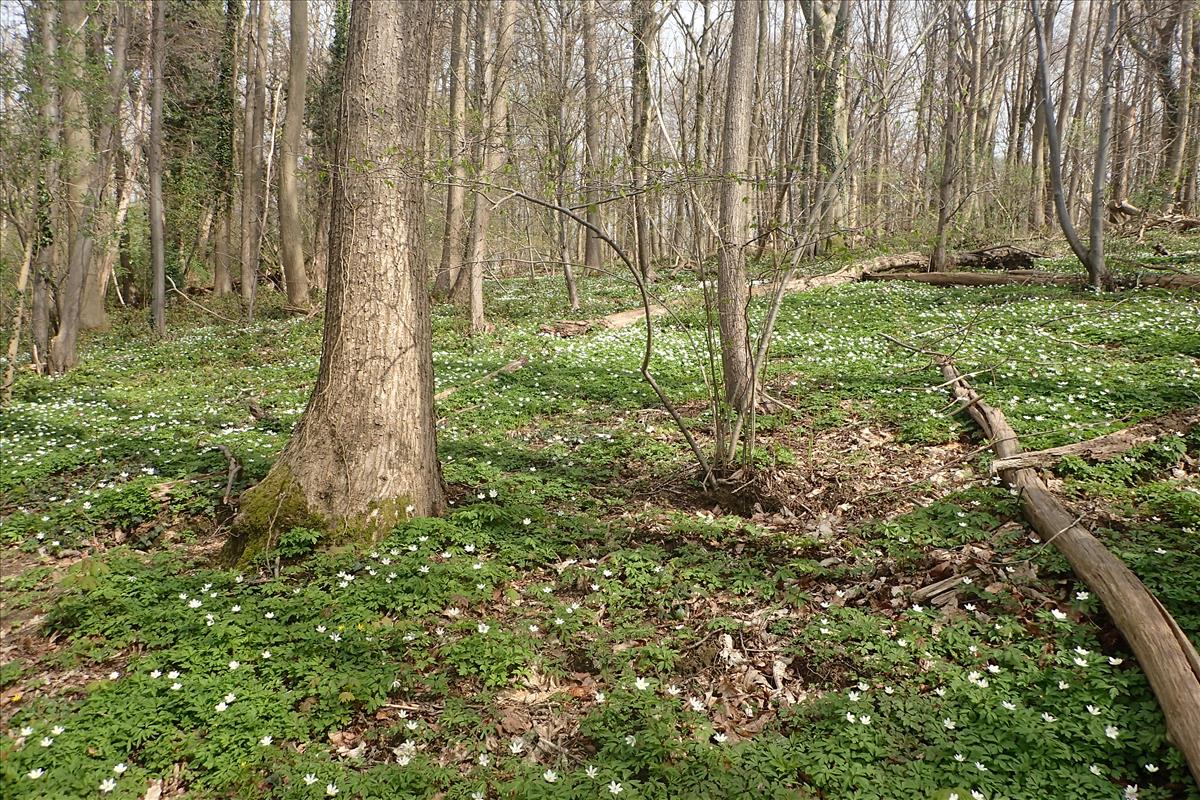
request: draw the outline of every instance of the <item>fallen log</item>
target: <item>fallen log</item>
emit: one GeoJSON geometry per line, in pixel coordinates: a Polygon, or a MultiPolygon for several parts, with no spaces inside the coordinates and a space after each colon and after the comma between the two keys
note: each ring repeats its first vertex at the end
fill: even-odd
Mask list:
{"type": "Polygon", "coordinates": [[[1200,424],[1200,406],[1146,421],[1125,429],[1083,441],[1067,445],[1035,451],[1024,452],[1005,458],[998,458],[992,462],[991,469],[994,474],[1004,470],[1053,466],[1064,457],[1077,456],[1097,460],[1104,460],[1126,452],[1138,446],[1156,441],[1163,436],[1186,433],[1200,424]]]}
{"type": "Polygon", "coordinates": [[[465,388],[494,380],[501,375],[510,374],[522,368],[528,364],[529,360],[528,356],[522,356],[486,374],[461,385],[447,388],[435,394],[435,401],[439,402],[448,398],[465,388]]]}
{"type": "MultiPolygon", "coordinates": [[[[1002,273],[970,272],[919,272],[863,273],[863,281],[909,281],[941,286],[965,286],[970,287],[1012,285],[1031,285],[1084,286],[1087,282],[1086,276],[1054,273],[1032,270],[1012,270],[1002,273]]],[[[1115,285],[1122,288],[1151,287],[1169,289],[1200,289],[1200,274],[1139,274],[1117,277],[1114,281],[1115,285]]]]}
{"type": "MultiPolygon", "coordinates": [[[[1034,529],[1066,558],[1076,575],[1099,597],[1110,617],[1131,648],[1148,679],[1166,720],[1169,740],[1182,752],[1194,779],[1200,784],[1200,655],[1174,619],[1131,570],[1096,539],[1048,488],[1034,469],[1005,469],[999,474],[1007,485],[1018,491],[1023,514],[1034,529]]],[[[959,372],[950,358],[938,353],[941,374],[961,406],[981,428],[997,456],[1003,459],[1016,457],[1021,451],[1019,439],[1002,412],[986,403],[959,372]]]]}

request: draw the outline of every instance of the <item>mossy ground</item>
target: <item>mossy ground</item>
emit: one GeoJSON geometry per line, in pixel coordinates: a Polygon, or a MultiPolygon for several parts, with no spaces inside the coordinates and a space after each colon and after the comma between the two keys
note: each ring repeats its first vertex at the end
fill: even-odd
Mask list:
{"type": "MultiPolygon", "coordinates": [[[[1200,306],[1194,297],[1150,291],[1103,297],[1053,288],[940,289],[908,285],[853,285],[787,299],[765,385],[782,402],[759,420],[761,486],[775,502],[768,511],[731,515],[697,490],[685,443],[637,376],[641,329],[561,339],[537,334],[542,321],[569,316],[558,280],[509,279],[488,289],[496,333],[470,340],[452,308],[434,311],[437,387],[460,386],[523,354],[527,368],[459,391],[439,407],[439,446],[451,502],[443,519],[404,520],[375,545],[347,545],[298,512],[267,553],[247,553],[237,569],[217,561],[231,522],[222,506],[228,446],[246,466],[238,490],[263,479],[302,410],[317,363],[321,321],[271,315],[246,328],[174,308],[169,339],[156,343],[132,314],[86,342],[81,369],[59,379],[23,376],[1,420],[4,665],[0,670],[0,771],[6,798],[96,797],[102,781],[115,778],[113,797],[140,798],[160,783],[164,798],[470,797],[646,797],[931,798],[1118,799],[1200,798],[1173,749],[1145,679],[1092,595],[1022,522],[1012,496],[991,482],[975,431],[950,406],[929,360],[890,345],[884,333],[951,351],[1032,448],[1067,443],[1199,400],[1200,306]],[[963,578],[945,606],[913,601],[913,592],[951,574],[963,578]],[[248,414],[251,398],[270,414],[248,414]]],[[[1155,591],[1188,632],[1200,632],[1200,435],[1192,433],[1100,465],[1068,460],[1049,477],[1102,538],[1155,591]]],[[[662,322],[653,368],[706,444],[698,312],[662,322]]],[[[633,305],[632,286],[600,278],[584,282],[585,318],[633,305]]],[[[694,277],[663,276],[660,292],[694,296],[694,277]]]]}

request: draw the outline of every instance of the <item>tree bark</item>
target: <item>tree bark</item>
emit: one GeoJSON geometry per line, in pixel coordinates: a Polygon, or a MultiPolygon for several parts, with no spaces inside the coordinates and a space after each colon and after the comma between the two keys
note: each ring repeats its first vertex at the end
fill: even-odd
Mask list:
{"type": "MultiPolygon", "coordinates": [[[[1200,784],[1200,658],[1190,640],[1165,608],[1126,565],[1080,524],[1080,518],[1066,508],[1032,469],[1012,469],[1000,473],[1005,483],[1018,493],[1022,510],[1029,523],[1066,558],[1075,573],[1094,591],[1136,657],[1160,704],[1172,743],[1181,751],[1193,776],[1200,784]]],[[[1018,456],[1022,450],[1018,438],[1002,412],[983,401],[950,360],[942,359],[940,369],[943,378],[957,401],[983,431],[996,455],[1004,460],[1018,456]]]]}
{"type": "Polygon", "coordinates": [[[725,106],[725,121],[722,137],[722,158],[718,229],[720,236],[718,255],[718,313],[725,399],[739,414],[745,413],[754,401],[754,387],[752,381],[752,353],[747,321],[749,294],[745,250],[750,234],[749,147],[755,65],[754,48],[758,25],[758,4],[745,2],[734,5],[725,106]]]}
{"type": "Polygon", "coordinates": [[[650,110],[649,53],[653,22],[652,0],[631,0],[633,44],[633,59],[631,79],[631,131],[628,151],[631,171],[631,190],[634,194],[633,202],[635,250],[638,267],[645,281],[651,282],[655,279],[650,250],[650,237],[645,194],[645,171],[648,151],[649,118],[650,110]]]}
{"type": "Polygon", "coordinates": [[[816,193],[821,201],[814,210],[819,217],[817,226],[824,247],[828,247],[844,225],[849,211],[849,199],[846,176],[846,165],[849,143],[849,114],[846,95],[847,81],[848,35],[851,0],[803,0],[801,7],[809,24],[812,62],[811,77],[812,103],[815,108],[812,157],[817,184],[816,193]]]}
{"type": "Polygon", "coordinates": [[[947,37],[947,68],[945,114],[943,133],[943,159],[938,190],[938,216],[934,248],[929,263],[929,269],[935,272],[944,270],[946,266],[946,246],[949,223],[953,210],[953,182],[956,169],[955,159],[960,135],[960,78],[959,35],[960,9],[956,0],[947,7],[949,22],[947,37]]]}
{"type": "Polygon", "coordinates": [[[48,362],[51,373],[65,373],[78,362],[77,348],[84,283],[93,248],[91,215],[95,204],[88,197],[88,177],[93,156],[90,127],[82,90],[86,50],[83,31],[87,16],[87,5],[81,0],[66,0],[60,4],[59,27],[61,44],[58,48],[61,60],[59,95],[61,99],[63,153],[59,177],[66,189],[66,203],[68,256],[66,277],[58,296],[58,329],[50,343],[48,362]]]}
{"type": "Polygon", "coordinates": [[[243,178],[241,220],[242,224],[241,245],[241,279],[240,294],[248,319],[252,318],[261,258],[262,214],[264,205],[263,166],[263,148],[266,102],[267,35],[269,31],[270,7],[268,0],[258,0],[254,4],[254,15],[247,23],[247,93],[243,135],[243,178]]]}
{"type": "Polygon", "coordinates": [[[434,293],[437,298],[446,298],[457,281],[462,261],[462,237],[465,220],[465,205],[468,147],[466,129],[467,61],[468,36],[467,25],[467,0],[455,0],[453,23],[450,45],[450,128],[448,146],[451,173],[446,197],[445,224],[439,269],[435,278],[434,293]]]}
{"type": "Polygon", "coordinates": [[[306,411],[282,454],[262,482],[244,494],[225,557],[242,561],[273,546],[279,535],[296,525],[325,527],[337,538],[383,536],[404,518],[440,513],[444,495],[436,453],[430,317],[422,230],[424,222],[420,176],[426,111],[424,94],[429,67],[434,6],[426,3],[402,4],[386,0],[356,0],[352,7],[334,176],[329,277],[321,365],[306,411]]]}
{"type": "Polygon", "coordinates": [[[286,109],[280,155],[278,198],[280,250],[288,303],[293,308],[307,309],[309,305],[309,287],[303,253],[303,232],[300,217],[300,202],[296,179],[297,159],[303,148],[304,116],[307,62],[307,0],[291,0],[289,7],[289,64],[286,109]]]}
{"type": "Polygon", "coordinates": [[[165,336],[165,221],[162,186],[162,152],[163,106],[165,51],[165,2],[154,3],[154,14],[152,26],[152,60],[151,121],[149,143],[148,170],[150,184],[149,195],[150,234],[151,238],[152,302],[152,326],[155,334],[160,337],[165,336]]]}
{"type": "Polygon", "coordinates": [[[213,260],[213,296],[224,296],[232,293],[231,263],[234,231],[233,209],[236,180],[236,158],[237,142],[235,113],[237,105],[238,71],[238,42],[243,0],[226,0],[225,24],[220,67],[221,137],[219,149],[221,180],[221,193],[217,203],[217,218],[213,260]]]}
{"type": "MultiPolygon", "coordinates": [[[[518,0],[503,0],[501,15],[496,32],[494,55],[487,69],[486,89],[491,95],[485,107],[483,130],[485,138],[485,151],[482,158],[481,179],[486,183],[494,179],[500,172],[506,160],[506,134],[508,111],[507,83],[509,67],[512,57],[512,43],[518,0]]],[[[484,315],[484,264],[486,256],[487,236],[493,208],[485,189],[477,194],[468,247],[469,262],[466,270],[461,270],[456,294],[461,299],[465,293],[469,306],[470,329],[473,334],[487,332],[492,327],[484,315]]]]}
{"type": "MultiPolygon", "coordinates": [[[[601,122],[596,31],[596,0],[584,0],[582,12],[585,108],[585,147],[584,154],[585,192],[587,205],[586,216],[588,224],[594,228],[599,228],[602,223],[599,202],[600,160],[600,128],[601,122]]],[[[597,274],[601,264],[601,241],[590,228],[585,230],[584,264],[587,275],[597,274]]]]}

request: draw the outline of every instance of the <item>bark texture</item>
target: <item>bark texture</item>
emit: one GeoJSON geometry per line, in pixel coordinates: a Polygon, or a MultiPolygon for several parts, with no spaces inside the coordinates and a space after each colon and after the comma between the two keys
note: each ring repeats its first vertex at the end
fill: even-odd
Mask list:
{"type": "Polygon", "coordinates": [[[457,280],[462,260],[462,238],[465,216],[465,184],[467,177],[466,159],[468,155],[466,131],[467,8],[467,0],[455,0],[450,47],[450,131],[448,145],[451,173],[446,199],[445,222],[440,263],[435,280],[434,293],[439,298],[446,298],[457,280]]]}
{"type": "Polygon", "coordinates": [[[306,309],[309,305],[309,287],[304,258],[299,195],[296,178],[297,160],[303,146],[307,59],[307,0],[293,0],[290,4],[289,31],[289,66],[287,90],[287,104],[280,155],[279,188],[279,225],[280,249],[288,302],[293,308],[306,309]]]}
{"type": "Polygon", "coordinates": [[[330,260],[322,355],[317,381],[305,412],[286,448],[262,483],[244,493],[226,554],[230,560],[243,559],[272,546],[280,534],[297,525],[322,527],[342,536],[379,537],[407,516],[438,514],[443,506],[443,491],[435,444],[431,335],[422,231],[421,176],[426,84],[434,8],[432,4],[400,4],[387,0],[359,0],[352,7],[333,183],[330,260]],[[397,76],[397,80],[378,80],[381,75],[397,76]]]}
{"type": "Polygon", "coordinates": [[[739,3],[734,6],[722,144],[721,183],[718,219],[718,230],[721,238],[718,254],[718,312],[725,397],[730,406],[741,414],[753,403],[752,356],[747,317],[749,295],[745,250],[749,237],[750,213],[749,150],[752,94],[755,70],[754,51],[758,13],[754,3],[739,3]]]}

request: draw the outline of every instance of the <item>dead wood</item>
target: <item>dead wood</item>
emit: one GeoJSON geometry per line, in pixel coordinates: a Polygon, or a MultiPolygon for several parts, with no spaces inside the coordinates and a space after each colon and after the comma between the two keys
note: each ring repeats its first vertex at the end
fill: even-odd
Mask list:
{"type": "Polygon", "coordinates": [[[464,388],[491,381],[502,375],[510,374],[526,366],[529,362],[529,356],[522,356],[482,376],[459,386],[448,388],[436,394],[434,399],[439,402],[448,398],[464,388]]]}
{"type": "Polygon", "coordinates": [[[233,494],[233,490],[234,484],[242,469],[241,463],[233,454],[231,450],[228,446],[222,444],[218,444],[214,446],[226,457],[228,464],[226,483],[225,489],[222,500],[223,505],[230,506],[233,494]]]}
{"type": "MultiPolygon", "coordinates": [[[[1005,469],[1000,474],[1005,483],[1018,491],[1022,510],[1029,523],[1066,558],[1073,570],[1097,595],[1129,645],[1147,677],[1165,717],[1169,740],[1183,753],[1193,777],[1200,785],[1200,656],[1172,616],[1121,560],[1111,553],[1049,489],[1033,468],[1005,469]]],[[[1021,453],[1019,439],[1002,412],[983,401],[958,371],[950,358],[938,355],[941,373],[957,400],[990,440],[994,451],[1001,459],[1012,459],[1021,453]]]]}
{"type": "Polygon", "coordinates": [[[1125,429],[1069,445],[1022,453],[993,461],[991,467],[993,473],[1014,469],[1052,466],[1066,456],[1077,456],[1097,460],[1104,460],[1126,452],[1138,446],[1155,441],[1163,436],[1186,433],[1200,423],[1200,406],[1162,416],[1125,429]]]}

